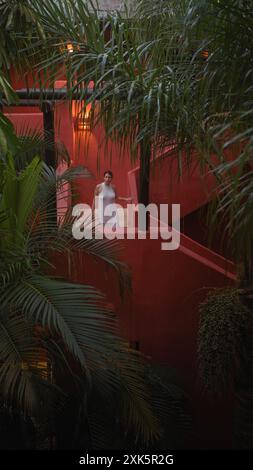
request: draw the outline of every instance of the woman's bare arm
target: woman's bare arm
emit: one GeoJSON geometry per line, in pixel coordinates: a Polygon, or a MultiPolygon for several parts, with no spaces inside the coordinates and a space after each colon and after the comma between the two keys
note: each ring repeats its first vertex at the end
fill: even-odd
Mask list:
{"type": "Polygon", "coordinates": [[[99,194],[101,191],[101,186],[99,183],[95,188],[94,192],[94,196],[92,205],[92,209],[94,212],[95,208],[95,199],[99,194]]]}

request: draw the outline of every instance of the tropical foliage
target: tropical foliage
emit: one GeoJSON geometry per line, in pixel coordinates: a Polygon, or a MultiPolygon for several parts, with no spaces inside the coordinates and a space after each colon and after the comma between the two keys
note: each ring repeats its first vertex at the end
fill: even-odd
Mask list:
{"type": "MultiPolygon", "coordinates": [[[[211,171],[217,179],[216,197],[210,216],[210,230],[221,220],[223,230],[240,265],[241,286],[252,288],[253,273],[252,252],[252,159],[253,129],[252,125],[253,23],[251,3],[238,0],[230,0],[140,1],[134,10],[100,16],[96,3],[81,0],[55,1],[32,1],[3,1],[2,29],[6,46],[2,62],[7,69],[16,49],[23,51],[22,60],[28,69],[31,65],[35,76],[40,73],[41,90],[62,74],[66,75],[68,96],[71,101],[78,95],[83,107],[91,103],[92,126],[102,121],[106,131],[106,139],[112,138],[119,142],[122,149],[128,146],[133,161],[143,152],[149,158],[144,164],[147,181],[150,159],[159,152],[177,159],[179,176],[194,162],[203,171],[211,171]],[[29,24],[29,34],[25,34],[14,26],[21,15],[29,24]],[[14,14],[9,8],[15,3],[14,14]]],[[[239,299],[237,291],[214,292],[201,308],[200,342],[201,372],[207,386],[214,391],[219,384],[223,390],[233,383],[242,397],[242,377],[252,362],[250,349],[244,347],[245,336],[249,330],[252,307],[247,290],[239,299]]],[[[7,122],[1,117],[1,147],[6,151],[11,131],[7,122]]],[[[31,170],[40,174],[38,163],[33,159],[24,171],[25,179],[31,170]]],[[[7,98],[10,91],[3,78],[0,84],[7,98]]],[[[47,181],[50,170],[41,165],[41,172],[47,181]]],[[[8,171],[14,175],[13,162],[7,158],[8,171]]],[[[72,344],[71,353],[78,357],[79,349],[72,344]]],[[[22,214],[19,224],[23,228],[26,215],[22,214]]],[[[3,228],[6,224],[6,213],[3,212],[3,228]]],[[[36,284],[41,285],[41,278],[35,278],[36,284]]],[[[60,332],[57,320],[53,327],[60,332]]],[[[20,246],[28,245],[21,241],[20,246]]]]}
{"type": "Polygon", "coordinates": [[[198,353],[200,374],[205,387],[210,393],[222,395],[226,393],[234,396],[235,405],[234,418],[234,446],[242,448],[252,448],[253,442],[252,411],[253,376],[253,346],[252,329],[253,323],[252,296],[249,292],[245,299],[245,294],[237,289],[228,288],[226,289],[215,289],[210,292],[200,307],[200,323],[198,337],[198,353]]]}
{"type": "MultiPolygon", "coordinates": [[[[1,292],[0,390],[2,399],[6,407],[20,410],[24,416],[32,417],[37,424],[43,416],[43,410],[47,408],[47,416],[50,422],[54,413],[64,405],[68,397],[66,384],[70,381],[87,414],[87,400],[93,389],[99,383],[106,392],[107,399],[114,393],[119,393],[122,385],[125,390],[125,400],[124,407],[130,423],[134,426],[135,432],[148,440],[158,432],[155,418],[147,401],[147,394],[144,383],[140,376],[142,367],[140,359],[117,334],[117,320],[107,308],[103,295],[91,286],[74,284],[57,276],[57,253],[65,257],[70,256],[73,250],[71,234],[71,222],[67,215],[65,222],[58,228],[49,216],[48,204],[56,187],[63,182],[68,182],[78,174],[77,169],[69,169],[59,177],[37,155],[21,169],[19,159],[17,170],[15,157],[9,152],[2,156],[1,173],[2,192],[0,205],[1,221],[1,292]]],[[[85,241],[76,247],[111,264],[124,276],[124,267],[115,257],[113,245],[106,247],[106,241],[97,241],[92,243],[85,241]]],[[[23,141],[17,138],[20,150],[23,141]]]]}
{"type": "MultiPolygon", "coordinates": [[[[11,446],[38,447],[74,447],[102,445],[109,425],[111,439],[110,446],[122,446],[128,432],[131,445],[147,445],[159,439],[160,445],[169,445],[159,422],[167,416],[179,430],[178,440],[170,432],[170,443],[175,446],[188,435],[191,425],[188,412],[181,407],[186,400],[181,388],[171,381],[163,382],[163,390],[157,388],[158,373],[154,374],[151,367],[147,375],[141,354],[130,349],[128,343],[118,336],[117,317],[106,307],[106,298],[92,286],[79,285],[58,276],[57,263],[60,255],[73,266],[78,250],[99,259],[117,270],[121,292],[129,286],[129,277],[125,265],[118,260],[118,245],[114,242],[91,240],[72,241],[71,232],[72,219],[68,211],[58,227],[56,223],[56,215],[54,203],[55,193],[60,188],[61,198],[65,199],[67,195],[63,188],[78,176],[89,177],[89,172],[84,168],[68,168],[62,175],[56,175],[55,170],[44,163],[42,158],[46,147],[52,144],[45,135],[27,130],[18,138],[11,123],[1,114],[1,174],[0,225],[1,239],[0,248],[1,280],[0,295],[1,299],[0,370],[1,420],[8,434],[14,422],[22,431],[22,444],[12,442],[11,446]],[[97,411],[99,402],[107,411],[97,411]],[[62,426],[62,419],[68,421],[68,428],[62,426]],[[153,381],[153,393],[147,391],[153,381]]],[[[18,100],[5,77],[1,75],[1,89],[9,103],[18,100]]],[[[68,161],[67,150],[56,144],[57,156],[68,161]]]]}

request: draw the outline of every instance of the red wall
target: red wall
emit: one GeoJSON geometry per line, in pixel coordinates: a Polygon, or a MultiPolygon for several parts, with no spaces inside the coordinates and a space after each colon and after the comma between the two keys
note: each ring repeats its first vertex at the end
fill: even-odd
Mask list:
{"type": "MultiPolygon", "coordinates": [[[[120,298],[116,273],[102,262],[95,264],[91,258],[78,255],[77,269],[72,274],[72,280],[94,284],[106,294],[109,302],[113,304],[119,318],[122,332],[132,341],[138,341],[142,351],[156,361],[162,361],[181,371],[189,390],[193,394],[197,426],[201,434],[201,444],[205,447],[216,447],[228,445],[229,434],[223,431],[230,428],[230,418],[228,413],[229,401],[218,408],[207,401],[202,392],[198,382],[196,350],[198,319],[198,304],[205,297],[208,287],[221,286],[235,281],[233,264],[182,234],[180,250],[172,251],[161,251],[161,240],[123,240],[119,242],[123,249],[122,258],[128,265],[132,275],[132,292],[126,292],[123,300],[120,298]]],[[[108,155],[99,145],[103,136],[102,128],[98,128],[92,134],[88,132],[81,134],[75,132],[67,104],[62,104],[57,106],[56,121],[59,125],[59,137],[66,145],[70,153],[73,165],[81,164],[87,166],[94,176],[91,180],[83,179],[76,182],[77,197],[76,202],[91,202],[95,185],[102,180],[104,170],[111,168],[114,174],[114,180],[120,196],[128,196],[133,193],[138,171],[132,173],[132,182],[129,186],[128,172],[132,169],[128,155],[121,156],[118,147],[110,143],[108,155]]],[[[196,171],[182,183],[169,184],[169,169],[167,161],[160,170],[153,174],[151,182],[151,202],[181,202],[182,215],[189,213],[207,202],[206,181],[209,188],[213,181],[201,179],[196,171]]],[[[10,117],[20,131],[20,124],[25,120],[33,127],[42,125],[42,114],[36,114],[36,118],[24,110],[24,114],[14,114],[10,117]]],[[[67,272],[67,263],[62,260],[61,273],[67,272]]]]}

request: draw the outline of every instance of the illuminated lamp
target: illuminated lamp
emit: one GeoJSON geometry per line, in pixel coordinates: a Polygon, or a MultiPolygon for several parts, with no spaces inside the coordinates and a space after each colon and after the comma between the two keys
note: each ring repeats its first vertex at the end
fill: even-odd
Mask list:
{"type": "Polygon", "coordinates": [[[209,56],[209,51],[208,50],[204,50],[201,52],[201,56],[205,59],[207,59],[209,56]]]}
{"type": "Polygon", "coordinates": [[[74,51],[73,44],[71,43],[67,43],[67,49],[68,53],[73,53],[74,51]]]}
{"type": "Polygon", "coordinates": [[[91,104],[90,104],[86,106],[84,116],[83,113],[80,113],[80,115],[76,116],[74,123],[75,129],[77,131],[89,131],[91,127],[91,118],[90,116],[91,104]]]}

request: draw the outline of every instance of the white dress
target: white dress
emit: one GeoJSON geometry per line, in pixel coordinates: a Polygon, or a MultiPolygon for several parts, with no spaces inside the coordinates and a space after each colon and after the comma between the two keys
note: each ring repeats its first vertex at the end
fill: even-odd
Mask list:
{"type": "Polygon", "coordinates": [[[116,194],[113,188],[110,184],[108,185],[103,182],[101,185],[102,188],[97,197],[98,219],[100,224],[104,224],[117,225],[117,209],[115,201],[116,194]],[[105,215],[105,210],[108,205],[111,205],[110,215],[105,215]]]}

